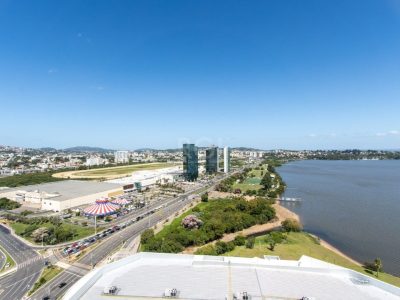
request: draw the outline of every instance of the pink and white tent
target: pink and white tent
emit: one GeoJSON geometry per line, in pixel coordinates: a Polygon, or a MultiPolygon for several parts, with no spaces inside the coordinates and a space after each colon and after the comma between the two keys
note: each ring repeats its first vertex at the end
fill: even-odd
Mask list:
{"type": "Polygon", "coordinates": [[[112,214],[119,208],[119,206],[110,202],[108,199],[97,199],[94,204],[84,209],[84,214],[90,216],[104,216],[112,214]]]}
{"type": "Polygon", "coordinates": [[[110,201],[114,204],[121,205],[126,205],[130,203],[130,201],[125,198],[118,198],[110,201]]]}

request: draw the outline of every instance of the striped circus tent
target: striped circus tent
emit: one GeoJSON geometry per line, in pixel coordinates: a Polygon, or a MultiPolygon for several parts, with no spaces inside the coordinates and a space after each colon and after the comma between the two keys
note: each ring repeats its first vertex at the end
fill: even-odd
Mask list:
{"type": "Polygon", "coordinates": [[[119,206],[110,202],[108,199],[98,199],[94,204],[84,209],[84,214],[88,216],[104,216],[112,214],[119,208],[119,206]]]}
{"type": "Polygon", "coordinates": [[[130,201],[125,198],[118,198],[110,201],[114,204],[121,205],[126,205],[130,203],[130,201]]]}

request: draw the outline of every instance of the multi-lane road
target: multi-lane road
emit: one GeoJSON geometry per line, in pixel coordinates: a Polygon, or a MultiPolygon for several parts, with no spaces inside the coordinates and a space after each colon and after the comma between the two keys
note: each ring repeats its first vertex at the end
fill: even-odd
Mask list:
{"type": "Polygon", "coordinates": [[[227,177],[226,175],[215,180],[208,184],[195,189],[178,197],[161,202],[153,204],[144,208],[132,215],[130,215],[131,219],[135,219],[139,215],[154,211],[154,208],[162,206],[163,207],[147,215],[146,217],[122,230],[116,232],[106,239],[102,241],[99,245],[92,249],[69,268],[60,273],[54,280],[45,285],[32,295],[29,299],[34,300],[40,300],[47,296],[51,299],[58,299],[69,288],[96,265],[107,257],[117,249],[124,244],[129,244],[132,240],[136,238],[146,229],[155,225],[164,219],[174,214],[192,202],[193,200],[189,195],[205,191],[211,189],[214,185],[227,177]],[[59,287],[61,283],[66,283],[64,287],[59,287]]]}
{"type": "MultiPolygon", "coordinates": [[[[142,231],[155,225],[162,220],[174,214],[194,200],[188,195],[199,193],[209,189],[228,176],[226,175],[214,180],[207,184],[174,198],[154,203],[122,218],[121,221],[136,220],[137,216],[146,215],[144,218],[129,226],[121,230],[116,232],[106,239],[100,242],[96,247],[92,249],[71,266],[63,271],[50,282],[46,284],[36,291],[29,299],[40,300],[47,296],[51,299],[56,299],[62,295],[69,288],[96,265],[125,243],[128,244],[134,239],[139,236],[142,231]],[[61,287],[60,283],[67,283],[61,287]]],[[[6,251],[10,254],[17,264],[16,271],[0,279],[0,300],[18,299],[22,299],[26,293],[30,290],[33,284],[37,281],[44,266],[44,261],[36,251],[11,234],[10,230],[0,225],[0,242],[6,251]]]]}
{"type": "Polygon", "coordinates": [[[10,232],[10,230],[0,225],[0,243],[5,250],[9,253],[17,264],[16,271],[0,279],[0,299],[2,300],[21,299],[28,291],[37,280],[43,267],[43,261],[40,255],[30,247],[15,237],[10,232]]]}

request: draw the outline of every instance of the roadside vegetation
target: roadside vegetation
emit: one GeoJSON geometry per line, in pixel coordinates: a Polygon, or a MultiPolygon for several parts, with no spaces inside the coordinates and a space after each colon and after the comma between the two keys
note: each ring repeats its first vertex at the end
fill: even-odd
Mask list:
{"type": "Polygon", "coordinates": [[[20,207],[21,205],[21,204],[15,201],[11,200],[7,198],[0,198],[0,210],[12,210],[20,207]]]}
{"type": "Polygon", "coordinates": [[[3,252],[6,258],[4,265],[0,270],[0,274],[1,273],[5,271],[10,269],[15,266],[15,262],[6,250],[0,245],[0,251],[3,252]]]}
{"type": "Polygon", "coordinates": [[[71,241],[83,238],[92,234],[94,234],[94,228],[71,224],[63,222],[59,217],[43,217],[29,218],[7,214],[5,218],[10,221],[10,226],[14,229],[15,233],[28,240],[41,245],[43,239],[43,245],[54,245],[60,243],[71,241]]]}
{"type": "Polygon", "coordinates": [[[28,296],[32,295],[35,291],[36,291],[42,286],[51,280],[59,274],[62,270],[60,267],[49,265],[43,271],[38,281],[36,281],[32,288],[28,293],[28,296]]]}
{"type": "Polygon", "coordinates": [[[165,226],[156,236],[151,228],[142,233],[141,242],[143,251],[174,253],[182,252],[186,247],[203,245],[209,242],[219,239],[226,233],[230,233],[239,231],[257,224],[264,224],[275,218],[275,211],[272,207],[270,202],[263,198],[257,198],[253,200],[247,201],[241,198],[232,198],[208,200],[204,197],[203,201],[188,212],[177,218],[169,225],[165,226]]]}

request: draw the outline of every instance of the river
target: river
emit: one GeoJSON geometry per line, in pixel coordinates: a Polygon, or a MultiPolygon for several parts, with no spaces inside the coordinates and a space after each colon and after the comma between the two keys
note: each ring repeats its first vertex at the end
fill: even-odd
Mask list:
{"type": "Polygon", "coordinates": [[[387,160],[373,161],[369,160],[351,161],[323,161],[309,160],[290,162],[277,169],[288,186],[284,196],[301,198],[302,202],[294,203],[283,202],[281,204],[299,215],[306,231],[316,234],[359,262],[373,261],[377,256],[382,259],[384,270],[389,273],[400,276],[400,160],[387,160]]]}

